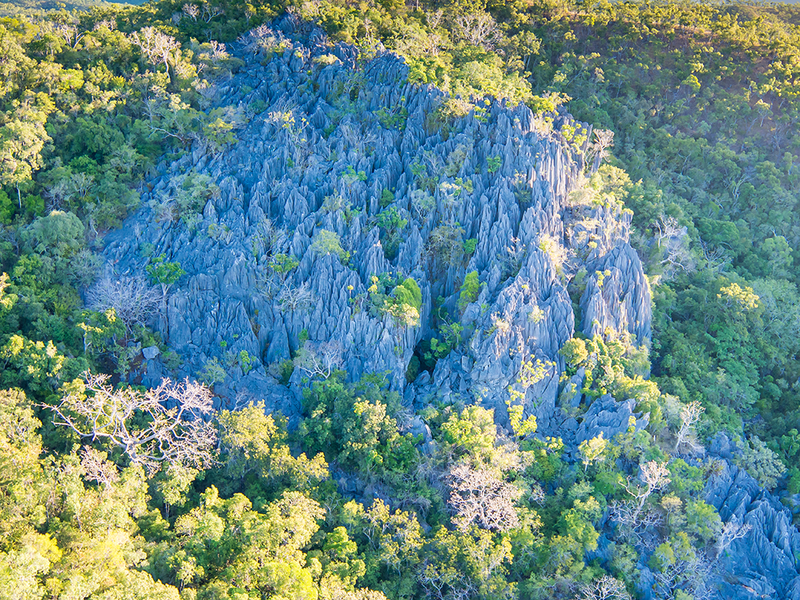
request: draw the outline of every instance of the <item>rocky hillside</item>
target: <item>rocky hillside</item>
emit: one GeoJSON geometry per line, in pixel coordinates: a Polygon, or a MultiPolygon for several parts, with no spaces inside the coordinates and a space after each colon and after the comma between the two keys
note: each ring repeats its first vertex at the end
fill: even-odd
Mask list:
{"type": "MultiPolygon", "coordinates": [[[[163,162],[142,201],[145,207],[107,238],[105,277],[113,280],[142,274],[151,258],[179,264],[185,275],[168,288],[167,309],[157,328],[184,361],[176,373],[212,382],[220,407],[233,408],[264,399],[269,410],[284,413],[295,427],[300,418],[302,391],[310,379],[342,368],[351,381],[370,373],[380,375],[417,411],[433,404],[477,404],[493,409],[497,425],[509,428],[509,407],[522,406],[524,417],[536,416],[539,435],[561,437],[574,460],[580,443],[603,433],[607,439],[627,430],[631,418],[643,429],[652,413],[636,409],[637,399],[583,396],[585,368],[569,377],[560,349],[576,333],[624,340],[633,347],[650,345],[651,295],[641,262],[628,240],[631,215],[604,187],[589,194],[584,172],[597,170],[590,128],[565,114],[549,120],[526,108],[487,100],[467,109],[432,87],[408,84],[405,61],[386,51],[366,58],[346,44],[331,45],[321,31],[290,17],[243,37],[231,51],[245,66],[204,92],[210,106],[236,115],[235,142],[225,148],[200,143],[178,160],[163,162]]],[[[705,496],[726,522],[751,525],[751,534],[721,550],[709,572],[718,588],[709,598],[800,597],[797,559],[800,537],[781,505],[744,473],[728,465],[707,481],[705,496]]],[[[152,386],[168,373],[156,351],[148,352],[132,379],[152,386]]],[[[648,566],[640,561],[640,593],[650,598],[658,582],[648,566]]],[[[407,426],[430,448],[430,430],[418,417],[407,426]]],[[[725,436],[710,450],[723,459],[731,457],[725,436]]],[[[607,539],[597,552],[602,562],[610,560],[607,539]]]]}
{"type": "MultiPolygon", "coordinates": [[[[149,257],[163,254],[187,272],[170,291],[167,318],[159,325],[163,335],[184,360],[183,373],[199,377],[207,362],[247,352],[248,365],[238,365],[215,389],[232,406],[253,398],[273,398],[273,406],[292,416],[298,409],[272,368],[291,358],[304,343],[319,354],[334,347],[334,361],[355,380],[365,373],[386,374],[394,388],[421,404],[432,394],[445,399],[452,393],[504,412],[507,387],[515,382],[524,361],[542,361],[548,376],[526,390],[526,410],[546,422],[553,416],[558,383],[565,366],[557,352],[577,328],[589,335],[610,329],[630,332],[640,344],[650,341],[650,296],[641,263],[628,243],[629,214],[604,202],[588,208],[570,200],[584,166],[586,147],[566,140],[588,140],[586,127],[565,116],[546,124],[522,104],[512,108],[488,101],[463,117],[448,111],[447,97],[433,88],[407,84],[407,66],[393,54],[383,52],[365,61],[348,45],[330,46],[322,33],[284,20],[281,29],[255,32],[235,52],[248,65],[207,93],[214,106],[235,107],[243,116],[236,143],[222,151],[200,146],[171,164],[164,163],[143,202],[149,205],[108,239],[106,255],[109,277],[141,274],[149,257]],[[407,386],[409,366],[422,341],[437,335],[443,325],[461,331],[431,373],[422,372],[407,386]],[[564,284],[579,268],[586,272],[585,290],[574,307],[564,284]],[[420,290],[421,301],[403,305],[397,287],[410,278],[420,290]],[[476,294],[461,296],[462,284],[469,273],[477,273],[476,294]]],[[[297,391],[304,373],[297,368],[288,387],[297,391]]],[[[146,366],[153,382],[161,375],[157,360],[146,366]]]]}

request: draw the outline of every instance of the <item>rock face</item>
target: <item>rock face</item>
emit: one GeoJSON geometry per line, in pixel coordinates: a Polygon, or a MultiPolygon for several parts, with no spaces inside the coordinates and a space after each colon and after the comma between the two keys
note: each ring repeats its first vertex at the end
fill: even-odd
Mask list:
{"type": "MultiPolygon", "coordinates": [[[[579,443],[602,432],[607,439],[626,430],[632,416],[642,428],[647,419],[633,413],[634,401],[597,398],[579,423],[555,405],[565,364],[557,352],[576,330],[575,318],[558,249],[574,248],[586,273],[579,328],[586,336],[628,331],[641,344],[650,339],[651,300],[641,262],[628,242],[629,214],[601,205],[579,223],[568,198],[579,182],[585,157],[561,132],[586,130],[565,115],[546,125],[525,106],[511,107],[488,101],[463,117],[448,115],[447,96],[431,88],[407,83],[408,67],[397,56],[384,52],[362,63],[353,47],[330,44],[320,31],[286,18],[232,50],[247,66],[206,92],[211,104],[239,114],[245,124],[236,131],[237,142],[221,151],[200,143],[179,160],[161,165],[142,210],[106,239],[107,276],[141,275],[151,255],[178,262],[186,273],[169,291],[166,314],[155,325],[183,360],[178,375],[196,377],[218,360],[227,375],[215,384],[220,407],[235,408],[253,400],[264,400],[268,411],[282,411],[295,424],[299,418],[302,380],[310,369],[344,368],[353,380],[367,373],[385,373],[391,386],[418,408],[433,402],[479,403],[494,410],[498,424],[507,425],[506,402],[517,402],[538,419],[540,432],[561,436],[574,453],[579,443]],[[408,366],[421,344],[448,323],[458,342],[440,357],[433,372],[421,371],[412,384],[406,382],[408,366]],[[389,309],[398,284],[412,277],[422,293],[418,314],[402,315],[389,309]],[[597,241],[584,253],[575,240],[593,222],[597,241]],[[459,294],[466,275],[475,272],[481,284],[476,296],[459,294]],[[304,351],[306,372],[289,362],[304,351]]],[[[797,564],[800,539],[788,512],[736,467],[727,467],[706,492],[724,519],[752,524],[754,534],[733,544],[719,559],[722,570],[741,575],[719,578],[720,598],[800,598],[797,564]]],[[[147,386],[167,374],[157,347],[149,347],[138,375],[147,386]]],[[[561,388],[561,405],[575,409],[581,402],[582,371],[561,388]]],[[[435,442],[419,417],[411,425],[429,452],[435,442]]]]}
{"type": "Polygon", "coordinates": [[[651,338],[650,322],[652,318],[651,297],[649,287],[638,255],[628,243],[620,241],[609,253],[589,263],[589,274],[585,291],[581,299],[582,319],[582,332],[588,336],[601,335],[608,328],[614,331],[626,331],[634,336],[641,343],[651,338]]]}
{"type": "MultiPolygon", "coordinates": [[[[142,273],[151,255],[178,262],[186,273],[169,291],[166,314],[158,326],[170,346],[184,359],[181,375],[198,376],[216,358],[228,375],[214,387],[229,408],[256,398],[296,419],[303,371],[295,368],[288,387],[277,381],[302,345],[320,362],[344,368],[353,380],[367,373],[386,373],[393,388],[404,392],[408,402],[425,403],[437,398],[484,403],[503,423],[510,387],[545,427],[553,415],[563,361],[557,352],[575,330],[574,310],[552,248],[570,245],[564,234],[570,196],[581,174],[585,155],[562,136],[562,129],[586,133],[586,127],[564,115],[547,125],[523,105],[512,107],[488,100],[464,117],[449,115],[446,95],[430,87],[408,84],[408,66],[394,54],[381,53],[362,64],[352,46],[331,45],[320,31],[287,17],[231,50],[247,65],[206,93],[213,106],[239,114],[244,125],[236,131],[237,142],[221,151],[200,144],[180,159],[161,166],[142,210],[107,240],[107,270],[111,278],[142,273]],[[453,351],[408,387],[405,373],[418,345],[446,320],[463,328],[453,351]],[[418,317],[402,318],[387,308],[396,286],[410,276],[423,295],[418,317]],[[461,284],[472,271],[480,277],[480,294],[459,303],[461,284]],[[536,367],[541,377],[525,379],[525,370],[536,367]]],[[[626,218],[613,214],[603,216],[618,224],[587,260],[587,273],[612,271],[602,282],[590,274],[583,300],[583,331],[627,328],[643,343],[649,336],[649,294],[640,261],[628,243],[626,218]]],[[[147,362],[144,380],[163,374],[155,354],[147,362]]]]}
{"type": "Polygon", "coordinates": [[[751,476],[737,467],[725,463],[724,470],[709,481],[705,493],[707,502],[717,509],[723,521],[747,525],[752,528],[746,536],[736,540],[718,557],[720,569],[725,575],[715,582],[720,598],[735,600],[757,598],[781,598],[789,600],[800,600],[800,533],[793,524],[791,512],[769,493],[763,490],[751,476]]]}
{"type": "Polygon", "coordinates": [[[621,402],[617,402],[609,395],[604,395],[594,401],[583,416],[583,420],[577,432],[575,441],[576,445],[602,434],[605,439],[610,440],[618,434],[625,433],[628,429],[632,417],[637,430],[642,429],[649,423],[649,412],[637,416],[638,413],[634,413],[635,401],[631,399],[621,402]]]}

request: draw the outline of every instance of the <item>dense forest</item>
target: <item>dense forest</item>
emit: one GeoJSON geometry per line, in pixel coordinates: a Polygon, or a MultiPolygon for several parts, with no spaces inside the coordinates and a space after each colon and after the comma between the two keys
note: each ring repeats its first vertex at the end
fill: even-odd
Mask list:
{"type": "MultiPolygon", "coordinates": [[[[727,461],[707,448],[734,447],[728,460],[800,518],[800,8],[783,4],[543,0],[176,2],[155,0],[141,6],[107,5],[29,11],[0,4],[0,133],[0,587],[0,597],[14,599],[275,599],[716,598],[722,565],[751,527],[720,515],[705,493],[727,461]],[[510,388],[506,427],[480,404],[432,402],[417,414],[379,373],[354,378],[303,344],[270,372],[283,385],[303,374],[302,416],[294,422],[258,403],[223,411],[213,397],[230,370],[247,373],[253,360],[246,351],[224,352],[192,375],[147,390],[134,375],[149,353],[178,375],[183,361],[163,334],[166,300],[187,266],[142,247],[146,268],[125,286],[100,285],[105,241],[151,196],[155,176],[198,149],[223,154],[262,106],[214,106],[212,92],[246,66],[238,50],[253,47],[262,65],[293,50],[269,25],[286,17],[324,29],[329,43],[357,47],[356,70],[388,49],[408,64],[408,83],[449,93],[427,126],[445,139],[459,119],[485,120],[489,106],[529,106],[540,128],[582,157],[580,179],[571,196],[575,206],[604,206],[630,216],[630,241],[643,262],[653,302],[652,342],[609,331],[591,338],[579,332],[561,348],[564,387],[578,375],[583,398],[631,398],[647,426],[586,440],[572,453],[557,435],[537,435],[537,422],[514,403],[523,394],[510,388]]],[[[437,303],[435,325],[408,366],[409,383],[467,341],[458,319],[486,285],[473,273],[458,281],[455,301],[437,303]]],[[[365,308],[413,325],[424,307],[415,279],[375,278],[365,308]]],[[[218,187],[204,175],[188,172],[175,186],[172,202],[148,207],[190,229],[218,187]]],[[[577,312],[590,275],[568,251],[552,240],[539,243],[551,258],[577,312]]],[[[388,256],[396,252],[408,220],[386,188],[375,223],[388,256]]],[[[434,261],[464,261],[476,248],[456,225],[439,227],[434,261]]],[[[268,257],[273,282],[297,268],[300,259],[287,250],[268,257]]],[[[287,143],[302,144],[303,128],[289,112],[274,117],[287,143]]],[[[409,112],[402,104],[375,117],[385,129],[402,129],[409,112]]],[[[348,261],[337,235],[317,239],[319,252],[348,261]]],[[[527,362],[519,385],[542,380],[546,364],[527,362]]],[[[420,163],[416,176],[421,198],[435,172],[420,163]]],[[[358,98],[358,90],[336,107],[345,120],[358,98]]],[[[579,423],[587,405],[558,407],[579,423]]],[[[344,180],[355,186],[367,176],[351,167],[344,180]]],[[[574,242],[592,252],[603,234],[574,242]]],[[[499,156],[486,165],[487,177],[502,170],[499,156]]],[[[455,195],[473,190],[460,178],[455,195]]]]}

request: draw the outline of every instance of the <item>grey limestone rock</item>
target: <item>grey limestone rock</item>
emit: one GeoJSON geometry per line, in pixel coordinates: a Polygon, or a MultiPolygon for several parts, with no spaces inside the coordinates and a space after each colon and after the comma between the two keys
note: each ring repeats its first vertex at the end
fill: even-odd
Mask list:
{"type": "Polygon", "coordinates": [[[717,597],[732,600],[742,600],[757,597],[782,598],[796,600],[800,598],[800,533],[793,524],[791,514],[774,496],[760,488],[755,480],[738,467],[723,462],[723,470],[710,479],[705,491],[706,501],[717,509],[724,522],[734,521],[751,527],[750,532],[742,538],[736,540],[717,557],[722,573],[715,580],[714,585],[719,591],[717,597]]]}
{"type": "Polygon", "coordinates": [[[635,425],[637,430],[644,428],[649,422],[649,413],[638,414],[634,412],[635,401],[631,399],[619,403],[611,395],[604,395],[594,400],[585,414],[576,434],[575,441],[576,446],[586,440],[596,437],[602,433],[605,439],[610,440],[617,434],[626,432],[631,418],[635,419],[635,425]]]}
{"type": "Polygon", "coordinates": [[[638,343],[648,343],[651,336],[650,326],[652,317],[651,294],[640,260],[635,250],[625,241],[620,241],[610,252],[587,265],[588,274],[585,291],[581,299],[582,319],[582,331],[586,336],[603,335],[608,328],[616,332],[627,332],[633,335],[638,343]]]}
{"type": "MultiPolygon", "coordinates": [[[[329,43],[321,31],[290,16],[272,23],[272,37],[283,42],[284,53],[267,53],[261,44],[243,43],[229,48],[246,66],[208,92],[212,107],[243,107],[248,121],[235,132],[239,141],[219,153],[200,143],[178,161],[162,163],[143,198],[143,208],[119,231],[107,236],[107,271],[121,275],[143,272],[148,261],[142,249],[180,263],[186,274],[170,290],[166,313],[154,324],[184,361],[178,376],[197,377],[214,358],[227,367],[226,379],[214,387],[227,408],[257,398],[293,417],[297,415],[303,374],[295,368],[290,391],[273,377],[308,339],[309,348],[326,348],[351,379],[379,372],[412,404],[426,403],[432,396],[493,407],[499,423],[504,423],[509,388],[520,394],[527,414],[537,415],[541,429],[564,420],[555,408],[563,362],[557,351],[574,334],[575,320],[562,271],[540,247],[544,239],[567,245],[564,222],[570,193],[579,182],[585,159],[561,135],[562,128],[588,130],[567,115],[557,116],[550,131],[541,129],[529,108],[488,101],[485,112],[452,119],[446,131],[429,126],[446,96],[432,87],[408,84],[408,65],[386,51],[359,65],[355,47],[329,43]],[[445,312],[464,328],[460,345],[439,361],[431,377],[406,384],[406,370],[421,341],[435,335],[445,312]],[[395,286],[411,276],[423,293],[418,318],[401,318],[386,307],[395,286]],[[204,205],[169,219],[182,191],[198,176],[203,176],[204,205]],[[474,270],[482,284],[481,296],[461,313],[457,305],[464,276],[474,270]],[[542,377],[525,377],[525,365],[537,366],[542,377]],[[462,252],[466,240],[476,241],[472,255],[462,252]]],[[[593,268],[615,270],[611,281],[587,294],[587,312],[604,325],[627,327],[641,339],[649,337],[649,296],[638,259],[627,244],[627,228],[616,227],[604,242],[605,256],[592,255],[593,268]]]]}

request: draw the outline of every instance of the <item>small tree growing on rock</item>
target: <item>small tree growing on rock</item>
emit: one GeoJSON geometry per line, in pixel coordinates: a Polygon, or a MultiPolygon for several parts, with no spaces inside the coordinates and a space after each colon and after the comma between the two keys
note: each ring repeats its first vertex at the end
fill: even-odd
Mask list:
{"type": "Polygon", "coordinates": [[[319,255],[324,256],[333,254],[339,259],[342,264],[347,264],[351,254],[342,248],[340,236],[332,231],[322,229],[317,234],[310,248],[319,255]]]}
{"type": "Polygon", "coordinates": [[[167,295],[170,287],[180,279],[185,273],[179,262],[172,262],[166,261],[166,255],[162,253],[158,257],[151,259],[151,263],[146,267],[146,271],[153,282],[161,285],[161,311],[162,317],[166,322],[167,308],[167,295]]]}

